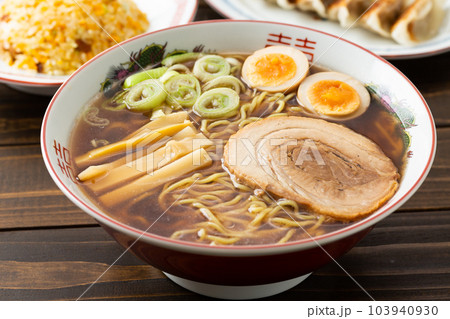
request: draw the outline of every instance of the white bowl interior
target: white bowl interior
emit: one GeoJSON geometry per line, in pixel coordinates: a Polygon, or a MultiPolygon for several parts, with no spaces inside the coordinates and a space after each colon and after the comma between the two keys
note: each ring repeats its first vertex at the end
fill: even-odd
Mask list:
{"type": "MultiPolygon", "coordinates": [[[[413,116],[413,121],[398,112],[399,118],[411,124],[406,130],[411,138],[411,143],[408,151],[410,156],[398,191],[383,207],[367,218],[332,236],[326,236],[325,241],[331,241],[361,230],[372,225],[396,209],[408,199],[420,185],[431,166],[435,150],[435,129],[433,119],[425,101],[417,90],[402,74],[383,59],[353,44],[321,32],[295,26],[272,23],[241,21],[208,22],[173,28],[138,37],[113,48],[100,55],[85,65],[66,81],[52,100],[47,111],[42,128],[42,148],[44,159],[52,177],[64,193],[76,204],[97,219],[115,228],[137,237],[140,233],[128,227],[121,226],[99,210],[81,191],[71,175],[69,141],[71,131],[81,109],[99,90],[111,67],[129,60],[129,55],[152,43],[163,44],[167,43],[166,52],[178,49],[192,50],[202,44],[206,51],[229,52],[250,52],[270,44],[280,35],[291,38],[291,45],[302,44],[295,39],[306,39],[313,42],[314,49],[303,49],[314,55],[313,62],[351,75],[363,82],[377,88],[384,99],[389,101],[393,110],[408,110],[408,114],[413,116]]],[[[155,241],[150,235],[146,240],[155,241]]]]}

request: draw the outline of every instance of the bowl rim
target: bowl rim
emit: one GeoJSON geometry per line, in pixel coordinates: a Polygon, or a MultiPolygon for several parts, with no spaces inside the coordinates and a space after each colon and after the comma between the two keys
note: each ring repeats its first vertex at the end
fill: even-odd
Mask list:
{"type": "Polygon", "coordinates": [[[171,27],[142,34],[127,40],[104,51],[83,65],[70,76],[57,91],[50,102],[43,119],[41,131],[41,146],[44,162],[53,180],[64,194],[75,204],[101,224],[131,237],[138,241],[144,241],[149,244],[179,251],[194,253],[202,255],[233,256],[259,256],[286,253],[314,248],[318,246],[328,254],[322,246],[334,242],[365,230],[391,214],[407,201],[422,184],[431,168],[436,152],[436,128],[431,111],[423,96],[416,87],[405,75],[389,62],[380,56],[350,41],[323,31],[296,25],[269,21],[239,20],[223,19],[225,20],[214,20],[200,21],[171,27]],[[90,207],[78,198],[61,180],[51,164],[45,141],[49,115],[61,92],[69,82],[88,65],[122,45],[140,38],[174,29],[194,27],[199,25],[218,24],[231,24],[268,24],[279,25],[316,32],[348,43],[368,53],[401,75],[404,79],[415,91],[425,107],[431,129],[431,150],[426,163],[419,177],[401,198],[392,203],[386,204],[375,212],[359,221],[335,231],[318,236],[281,244],[269,244],[234,246],[212,246],[205,244],[177,240],[143,231],[120,222],[102,212],[94,207],[90,207]]]}

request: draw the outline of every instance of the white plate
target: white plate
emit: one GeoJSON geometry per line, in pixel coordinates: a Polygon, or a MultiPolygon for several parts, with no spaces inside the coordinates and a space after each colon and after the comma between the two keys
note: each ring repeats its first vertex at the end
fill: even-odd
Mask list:
{"type": "MultiPolygon", "coordinates": [[[[147,16],[150,23],[150,28],[146,31],[151,32],[169,27],[188,23],[192,21],[196,12],[198,5],[198,0],[167,0],[163,1],[157,0],[134,0],[138,6],[147,16]]],[[[0,61],[0,83],[4,83],[16,89],[29,93],[44,95],[53,95],[59,87],[69,76],[56,76],[37,74],[31,74],[12,68],[0,61]]]]}
{"type": "Polygon", "coordinates": [[[205,0],[222,15],[232,19],[243,19],[273,21],[304,26],[327,32],[337,36],[345,38],[370,50],[388,59],[402,59],[424,57],[448,51],[450,51],[450,0],[445,0],[445,18],[437,36],[430,40],[419,44],[415,46],[406,46],[400,45],[389,39],[386,39],[361,28],[355,28],[348,30],[341,27],[338,23],[319,19],[311,14],[301,12],[297,10],[286,10],[279,7],[264,0],[205,0]]]}

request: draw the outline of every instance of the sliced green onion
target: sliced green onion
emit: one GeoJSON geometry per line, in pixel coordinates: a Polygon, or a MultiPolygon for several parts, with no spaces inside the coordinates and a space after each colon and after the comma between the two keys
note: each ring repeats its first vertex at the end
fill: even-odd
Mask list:
{"type": "Polygon", "coordinates": [[[199,58],[202,54],[201,53],[191,52],[187,52],[189,53],[178,54],[166,57],[161,62],[162,65],[167,67],[171,66],[175,64],[182,63],[199,58]]]}
{"type": "Polygon", "coordinates": [[[165,84],[165,88],[168,94],[167,101],[168,103],[176,108],[183,107],[192,107],[198,98],[201,92],[200,84],[198,80],[195,76],[188,74],[178,74],[171,77],[167,80],[165,84]]]}
{"type": "Polygon", "coordinates": [[[230,65],[223,57],[216,55],[206,55],[196,61],[193,70],[194,75],[198,77],[201,81],[206,82],[211,80],[220,76],[229,75],[230,73],[230,65]]]}
{"type": "Polygon", "coordinates": [[[152,79],[157,79],[161,77],[167,70],[169,68],[165,67],[158,67],[158,68],[146,70],[132,75],[126,78],[123,85],[124,88],[129,88],[145,80],[152,79]]]}
{"type": "Polygon", "coordinates": [[[171,70],[188,74],[193,72],[191,72],[191,71],[186,65],[182,64],[175,64],[170,67],[169,66],[169,71],[171,70]]]}
{"type": "Polygon", "coordinates": [[[245,87],[243,83],[237,78],[231,75],[227,75],[225,76],[221,76],[211,80],[206,83],[203,87],[203,91],[205,91],[209,90],[213,88],[222,87],[227,87],[232,89],[238,93],[239,95],[241,91],[245,91],[245,87]]]}
{"type": "Polygon", "coordinates": [[[213,119],[222,118],[228,118],[236,114],[239,107],[239,101],[240,103],[239,94],[235,91],[228,88],[216,88],[205,92],[199,97],[193,108],[194,113],[195,113],[203,118],[213,119]]]}
{"type": "Polygon", "coordinates": [[[166,83],[170,78],[176,75],[179,75],[179,72],[172,70],[169,69],[166,73],[162,75],[159,79],[162,83],[166,83]]]}
{"type": "Polygon", "coordinates": [[[237,59],[232,57],[228,57],[227,59],[226,57],[226,61],[230,63],[231,68],[230,70],[230,74],[232,74],[236,73],[241,70],[242,66],[242,63],[237,59]]]}
{"type": "Polygon", "coordinates": [[[156,79],[150,79],[139,83],[132,87],[125,98],[125,102],[127,106],[131,111],[140,112],[146,112],[158,107],[163,103],[167,96],[167,94],[164,89],[164,85],[160,81],[156,79]]]}

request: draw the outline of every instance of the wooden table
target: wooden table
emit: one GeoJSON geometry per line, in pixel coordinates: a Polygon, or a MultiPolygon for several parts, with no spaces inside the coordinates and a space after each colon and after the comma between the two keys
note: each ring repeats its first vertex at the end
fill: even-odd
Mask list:
{"type": "MultiPolygon", "coordinates": [[[[98,282],[83,295],[82,300],[207,300],[208,298],[190,292],[174,284],[159,271],[127,253],[116,262],[123,250],[94,220],[74,205],[60,192],[48,174],[41,156],[39,138],[41,122],[50,98],[30,95],[18,92],[4,85],[0,86],[0,300],[76,300],[111,264],[115,263],[98,282]]],[[[430,173],[420,190],[399,210],[378,224],[372,232],[352,250],[337,261],[375,300],[450,300],[450,53],[437,56],[413,60],[393,61],[394,65],[407,75],[423,94],[433,113],[438,129],[438,147],[435,161],[430,173]]],[[[367,294],[334,262],[318,270],[300,285],[284,293],[269,298],[273,300],[369,300],[367,294]]],[[[202,1],[195,20],[221,18],[202,1]]]]}

